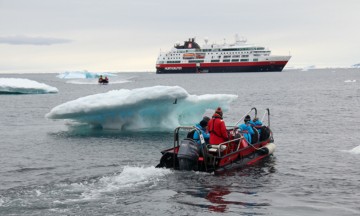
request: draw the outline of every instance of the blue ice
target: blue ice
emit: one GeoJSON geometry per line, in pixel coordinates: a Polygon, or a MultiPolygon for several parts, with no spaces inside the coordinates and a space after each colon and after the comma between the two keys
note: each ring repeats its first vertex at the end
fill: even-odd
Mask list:
{"type": "Polygon", "coordinates": [[[177,86],[154,86],[152,87],[139,88],[131,90],[125,89],[117,90],[113,90],[106,93],[97,94],[79,98],[62,104],[55,107],[45,116],[50,119],[69,119],[79,123],[85,123],[94,126],[106,129],[129,130],[135,130],[142,129],[155,130],[174,129],[174,127],[181,125],[191,125],[199,121],[207,109],[215,109],[220,105],[225,112],[229,107],[231,102],[235,100],[238,96],[229,94],[218,94],[190,95],[184,88],[177,86]]]}
{"type": "Polygon", "coordinates": [[[99,78],[100,75],[106,76],[110,77],[117,76],[117,75],[110,73],[105,72],[103,73],[97,73],[89,72],[85,70],[83,71],[75,71],[71,72],[69,71],[58,74],[56,77],[63,79],[90,79],[99,78]]]}

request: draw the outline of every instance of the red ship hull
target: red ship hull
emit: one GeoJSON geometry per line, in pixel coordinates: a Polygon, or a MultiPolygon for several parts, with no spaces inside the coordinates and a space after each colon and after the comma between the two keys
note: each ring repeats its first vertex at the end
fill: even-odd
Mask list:
{"type": "Polygon", "coordinates": [[[287,63],[287,61],[265,61],[263,62],[230,62],[208,63],[190,63],[184,64],[178,63],[180,64],[156,64],[156,73],[160,74],[173,73],[227,73],[250,72],[281,72],[287,63]]]}

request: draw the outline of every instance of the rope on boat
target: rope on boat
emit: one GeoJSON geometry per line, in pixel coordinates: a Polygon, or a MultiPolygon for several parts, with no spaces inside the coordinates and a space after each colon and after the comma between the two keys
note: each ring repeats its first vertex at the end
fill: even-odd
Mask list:
{"type": "Polygon", "coordinates": [[[258,150],[262,148],[257,148],[251,144],[249,142],[248,145],[249,145],[256,150],[258,150]]]}

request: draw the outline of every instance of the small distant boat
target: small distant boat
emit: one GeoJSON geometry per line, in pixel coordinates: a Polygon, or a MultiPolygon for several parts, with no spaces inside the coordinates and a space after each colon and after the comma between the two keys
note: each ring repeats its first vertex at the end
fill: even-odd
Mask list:
{"type": "Polygon", "coordinates": [[[103,78],[101,75],[98,81],[99,84],[108,84],[109,82],[109,81],[108,77],[103,78]]]}
{"type": "MultiPolygon", "coordinates": [[[[234,126],[228,129],[230,140],[218,145],[206,145],[200,130],[195,127],[177,127],[174,131],[174,140],[173,147],[165,150],[161,151],[162,155],[160,162],[156,167],[159,168],[169,168],[177,170],[191,170],[205,172],[214,172],[214,174],[219,174],[253,164],[273,154],[276,147],[274,143],[272,132],[270,129],[270,111],[269,108],[262,118],[267,114],[268,123],[267,126],[263,125],[261,126],[253,127],[255,132],[252,143],[248,143],[241,132],[234,126]],[[205,147],[199,150],[199,144],[191,138],[180,139],[180,135],[185,133],[183,132],[192,130],[196,130],[200,135],[200,140],[205,147]]],[[[256,108],[252,108],[249,112],[242,117],[239,122],[248,114],[255,110],[255,118],[257,114],[256,108]]]]}

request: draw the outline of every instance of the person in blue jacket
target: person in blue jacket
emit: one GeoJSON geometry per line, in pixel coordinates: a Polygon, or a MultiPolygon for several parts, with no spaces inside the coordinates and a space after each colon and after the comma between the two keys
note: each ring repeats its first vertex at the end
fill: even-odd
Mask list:
{"type": "Polygon", "coordinates": [[[251,144],[252,138],[251,140],[251,135],[255,134],[255,133],[250,123],[251,122],[251,118],[248,114],[244,119],[244,123],[239,125],[239,129],[243,134],[244,138],[246,139],[249,144],[251,144]]]}
{"type": "MultiPolygon", "coordinates": [[[[210,119],[209,117],[205,116],[199,123],[194,126],[199,129],[201,132],[204,138],[206,144],[210,143],[209,142],[210,135],[207,129],[208,122],[210,119]]],[[[193,136],[193,140],[194,140],[200,145],[201,143],[199,133],[196,131],[195,131],[193,136]]]]}
{"type": "Polygon", "coordinates": [[[255,127],[258,126],[262,126],[263,123],[256,117],[257,118],[253,118],[255,119],[249,121],[250,124],[255,127]]]}
{"type": "Polygon", "coordinates": [[[259,133],[260,135],[261,133],[261,129],[263,124],[262,121],[260,121],[256,116],[254,119],[249,121],[250,125],[254,127],[259,133]]]}

